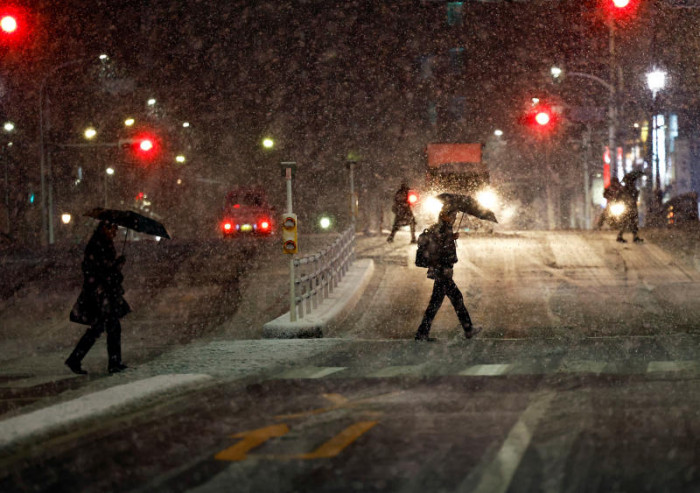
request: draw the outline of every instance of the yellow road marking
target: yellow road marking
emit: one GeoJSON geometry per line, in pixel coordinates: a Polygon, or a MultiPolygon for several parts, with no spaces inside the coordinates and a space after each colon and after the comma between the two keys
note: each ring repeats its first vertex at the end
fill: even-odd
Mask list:
{"type": "Polygon", "coordinates": [[[240,442],[216,454],[215,459],[225,461],[240,461],[245,460],[249,451],[261,445],[271,438],[283,436],[289,432],[289,427],[285,424],[277,424],[254,430],[235,434],[230,437],[235,438],[243,438],[240,442]]]}

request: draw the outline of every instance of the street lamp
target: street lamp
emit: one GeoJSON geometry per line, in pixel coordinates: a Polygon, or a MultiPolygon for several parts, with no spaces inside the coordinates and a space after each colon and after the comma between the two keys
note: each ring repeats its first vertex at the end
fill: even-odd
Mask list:
{"type": "MultiPolygon", "coordinates": [[[[658,105],[656,96],[658,92],[665,88],[666,82],[666,72],[655,67],[651,71],[646,74],[647,85],[652,93],[652,147],[653,169],[655,176],[655,187],[660,198],[661,185],[660,174],[659,149],[661,141],[659,134],[659,123],[660,115],[657,115],[658,111],[658,105]]],[[[660,205],[660,201],[655,205],[660,205]]]]}
{"type": "Polygon", "coordinates": [[[93,127],[89,127],[85,129],[84,133],[84,137],[89,140],[91,140],[95,138],[97,134],[97,132],[93,127]]]}

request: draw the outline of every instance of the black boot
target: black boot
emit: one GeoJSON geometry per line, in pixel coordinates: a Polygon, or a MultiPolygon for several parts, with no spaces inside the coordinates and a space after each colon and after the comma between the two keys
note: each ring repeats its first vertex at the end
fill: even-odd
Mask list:
{"type": "Polygon", "coordinates": [[[81,361],[94,344],[95,340],[94,332],[91,326],[81,338],[72,352],[65,362],[66,366],[74,373],[81,375],[87,374],[87,372],[81,368],[81,361]]]}
{"type": "Polygon", "coordinates": [[[124,364],[120,361],[118,362],[110,360],[109,364],[108,365],[108,372],[111,374],[119,373],[129,368],[128,367],[128,366],[124,364]]]}
{"type": "Polygon", "coordinates": [[[86,371],[81,368],[81,364],[80,361],[79,361],[72,359],[72,355],[65,361],[65,365],[74,373],[80,375],[86,375],[88,371],[86,371]]]}

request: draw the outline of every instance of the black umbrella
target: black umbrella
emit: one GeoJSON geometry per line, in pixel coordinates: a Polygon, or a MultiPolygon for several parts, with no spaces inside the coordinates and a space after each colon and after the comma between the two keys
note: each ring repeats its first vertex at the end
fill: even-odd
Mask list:
{"type": "Polygon", "coordinates": [[[436,197],[444,203],[443,207],[450,211],[456,211],[468,214],[480,219],[486,220],[498,223],[494,213],[490,210],[483,207],[479,204],[477,200],[470,196],[450,193],[442,193],[436,197]]]}
{"type": "Polygon", "coordinates": [[[137,232],[169,239],[171,238],[163,225],[159,222],[153,219],[132,211],[126,210],[96,208],[84,214],[85,216],[109,222],[137,232]]]}
{"type": "Polygon", "coordinates": [[[637,169],[630,172],[624,175],[623,182],[631,185],[632,184],[640,177],[645,175],[646,174],[642,171],[637,169]]]}

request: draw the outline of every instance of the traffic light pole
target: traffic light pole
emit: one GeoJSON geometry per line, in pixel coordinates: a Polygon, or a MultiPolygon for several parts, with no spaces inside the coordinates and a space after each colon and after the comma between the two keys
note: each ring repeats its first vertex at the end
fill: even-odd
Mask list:
{"type": "MultiPolygon", "coordinates": [[[[290,322],[296,322],[297,318],[295,299],[295,283],[294,260],[293,256],[290,256],[289,266],[290,264],[290,322]]],[[[289,214],[293,214],[292,192],[292,168],[286,168],[285,172],[287,199],[287,211],[289,214]]]]}

